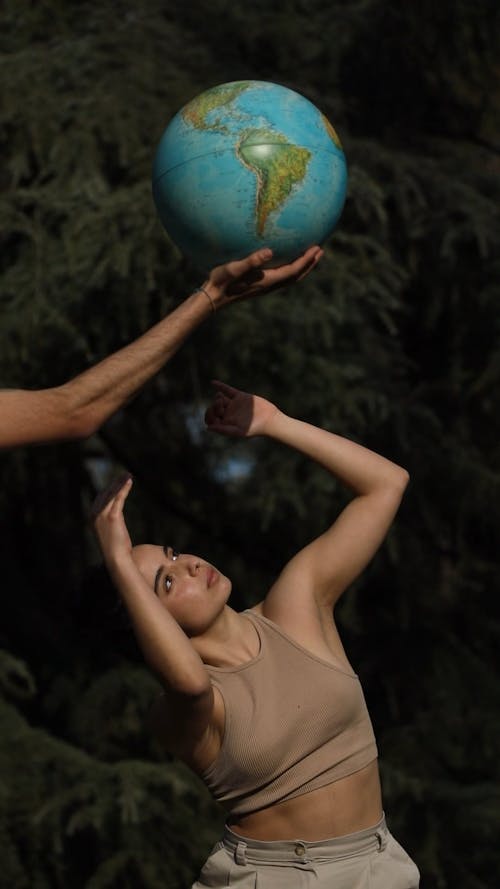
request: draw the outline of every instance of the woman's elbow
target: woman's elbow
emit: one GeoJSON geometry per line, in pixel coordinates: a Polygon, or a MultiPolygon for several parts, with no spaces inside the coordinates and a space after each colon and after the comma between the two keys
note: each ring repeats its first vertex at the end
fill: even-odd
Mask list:
{"type": "Polygon", "coordinates": [[[146,657],[150,667],[155,671],[166,692],[179,696],[187,700],[195,701],[213,693],[210,677],[204,665],[200,664],[199,669],[178,664],[174,670],[169,662],[159,662],[154,658],[146,657]]]}
{"type": "Polygon", "coordinates": [[[375,487],[375,491],[383,495],[401,500],[408,485],[410,480],[410,476],[407,470],[396,464],[392,464],[389,470],[375,487]]]}
{"type": "Polygon", "coordinates": [[[199,701],[204,698],[213,696],[213,689],[207,672],[206,675],[197,677],[189,676],[184,677],[171,684],[172,690],[178,694],[193,702],[199,701]]]}
{"type": "Polygon", "coordinates": [[[410,480],[410,476],[408,471],[402,467],[398,466],[395,466],[395,472],[388,485],[387,489],[390,496],[395,502],[398,506],[402,500],[410,480]]]}
{"type": "Polygon", "coordinates": [[[410,481],[410,474],[405,468],[398,466],[398,479],[397,483],[399,488],[400,488],[402,493],[405,491],[410,481]]]}

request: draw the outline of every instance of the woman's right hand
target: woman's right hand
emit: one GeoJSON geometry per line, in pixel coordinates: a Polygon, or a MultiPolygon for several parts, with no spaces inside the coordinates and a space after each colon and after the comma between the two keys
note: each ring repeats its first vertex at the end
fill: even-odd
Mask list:
{"type": "Polygon", "coordinates": [[[121,476],[99,494],[94,502],[91,512],[94,527],[104,559],[108,567],[122,557],[130,556],[132,551],[132,543],[125,522],[123,512],[125,501],[132,487],[132,479],[129,475],[125,477],[121,476]]]}
{"type": "Polygon", "coordinates": [[[216,390],[214,400],[207,410],[205,416],[205,421],[209,431],[214,431],[229,437],[249,437],[265,434],[272,419],[278,412],[278,408],[271,402],[259,396],[242,391],[217,380],[213,380],[212,384],[216,390]]]}

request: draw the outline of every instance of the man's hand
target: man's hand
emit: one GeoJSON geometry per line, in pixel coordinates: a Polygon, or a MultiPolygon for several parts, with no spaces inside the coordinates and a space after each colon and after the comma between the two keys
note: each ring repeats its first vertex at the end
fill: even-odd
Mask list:
{"type": "Polygon", "coordinates": [[[255,252],[244,259],[230,262],[213,269],[203,286],[217,308],[221,307],[231,302],[259,295],[291,284],[302,279],[315,267],[323,255],[323,250],[317,246],[313,246],[294,262],[275,268],[265,268],[272,258],[272,251],[266,248],[255,252]]]}

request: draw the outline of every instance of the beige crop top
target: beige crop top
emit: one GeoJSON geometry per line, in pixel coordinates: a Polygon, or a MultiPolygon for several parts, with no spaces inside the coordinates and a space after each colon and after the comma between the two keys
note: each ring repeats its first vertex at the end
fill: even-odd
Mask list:
{"type": "Polygon", "coordinates": [[[244,615],[254,624],[260,639],[260,652],[254,659],[239,666],[226,668],[207,666],[212,681],[223,697],[225,708],[225,730],[221,749],[216,759],[201,776],[216,800],[224,804],[232,815],[241,816],[276,803],[296,797],[324,786],[361,769],[378,757],[373,730],[358,676],[340,663],[336,666],[312,654],[292,639],[271,620],[248,610],[244,615]]]}

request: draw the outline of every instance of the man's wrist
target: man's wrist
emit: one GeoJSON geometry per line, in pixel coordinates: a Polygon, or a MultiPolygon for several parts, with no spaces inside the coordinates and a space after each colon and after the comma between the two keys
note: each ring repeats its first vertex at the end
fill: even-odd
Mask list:
{"type": "Polygon", "coordinates": [[[214,312],[217,311],[226,305],[230,301],[227,297],[223,290],[208,279],[206,279],[198,289],[204,293],[210,302],[214,312]]]}
{"type": "Polygon", "coordinates": [[[201,285],[196,287],[194,291],[195,293],[200,292],[204,294],[207,298],[210,304],[213,313],[215,313],[217,308],[214,300],[207,287],[208,286],[201,285]]]}

